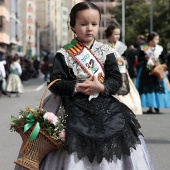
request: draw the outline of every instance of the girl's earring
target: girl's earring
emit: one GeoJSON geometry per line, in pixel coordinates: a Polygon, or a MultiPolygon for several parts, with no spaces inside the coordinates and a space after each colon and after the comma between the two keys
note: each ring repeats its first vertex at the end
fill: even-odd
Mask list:
{"type": "Polygon", "coordinates": [[[98,40],[99,36],[98,35],[94,37],[96,39],[94,40],[98,40]]]}
{"type": "Polygon", "coordinates": [[[74,38],[78,37],[77,36],[74,32],[74,38]]]}

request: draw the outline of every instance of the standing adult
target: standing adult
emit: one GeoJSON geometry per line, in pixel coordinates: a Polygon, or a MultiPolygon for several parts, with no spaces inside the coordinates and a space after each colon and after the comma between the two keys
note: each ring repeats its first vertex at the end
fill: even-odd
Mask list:
{"type": "Polygon", "coordinates": [[[169,108],[170,106],[170,91],[169,82],[165,73],[166,67],[168,67],[164,64],[165,62],[165,56],[163,52],[163,47],[159,45],[158,46],[159,41],[159,37],[158,33],[154,32],[151,32],[151,33],[147,35],[147,44],[141,46],[141,49],[138,56],[138,60],[143,63],[141,69],[140,69],[137,77],[136,86],[139,92],[141,98],[142,106],[143,107],[149,107],[149,110],[145,113],[153,113],[153,109],[152,108],[158,113],[159,113],[159,108],[169,108]]]}
{"type": "Polygon", "coordinates": [[[116,57],[120,72],[121,72],[123,83],[122,87],[119,90],[116,94],[115,96],[122,102],[127,105],[130,109],[132,109],[135,114],[137,115],[141,115],[142,113],[142,109],[141,104],[140,97],[136,88],[129,75],[127,68],[127,64],[128,64],[126,59],[127,55],[126,50],[127,48],[125,44],[120,41],[119,42],[120,36],[120,28],[116,25],[109,25],[105,31],[106,38],[108,39],[108,44],[118,52],[116,53],[118,53],[116,57]]]}
{"type": "Polygon", "coordinates": [[[3,54],[4,53],[0,52],[0,97],[4,91],[3,86],[3,82],[7,80],[5,80],[6,74],[4,64],[6,64],[6,61],[4,61],[2,56],[3,54]]]}

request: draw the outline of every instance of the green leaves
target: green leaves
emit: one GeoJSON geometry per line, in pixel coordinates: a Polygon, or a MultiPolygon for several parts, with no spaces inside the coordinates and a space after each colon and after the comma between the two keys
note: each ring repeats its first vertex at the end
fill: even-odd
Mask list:
{"type": "Polygon", "coordinates": [[[18,118],[14,116],[11,116],[12,123],[10,126],[10,130],[12,131],[16,131],[17,127],[23,127],[23,129],[24,133],[25,133],[30,130],[31,130],[31,132],[28,137],[28,141],[30,142],[37,138],[40,131],[41,130],[45,131],[49,134],[54,138],[62,142],[62,139],[60,138],[60,134],[66,127],[66,119],[67,115],[66,115],[62,117],[60,116],[56,119],[58,120],[56,124],[52,122],[51,121],[52,117],[49,115],[53,114],[55,118],[58,116],[56,116],[52,113],[45,110],[40,110],[37,108],[34,109],[30,108],[26,108],[26,110],[20,110],[18,117],[18,118]],[[48,113],[48,117],[47,119],[44,117],[46,113],[47,115],[48,113]]]}
{"type": "Polygon", "coordinates": [[[17,118],[13,116],[11,116],[11,119],[13,123],[17,123],[18,122],[18,118],[17,118]]]}

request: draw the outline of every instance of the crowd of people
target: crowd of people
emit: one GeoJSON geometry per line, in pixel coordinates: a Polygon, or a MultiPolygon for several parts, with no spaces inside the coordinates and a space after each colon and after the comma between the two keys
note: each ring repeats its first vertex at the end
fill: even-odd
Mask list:
{"type": "Polygon", "coordinates": [[[48,55],[44,56],[40,62],[38,59],[29,57],[25,55],[26,56],[20,56],[17,54],[16,54],[13,56],[8,54],[3,51],[0,51],[0,97],[5,96],[11,97],[11,95],[16,94],[16,97],[19,97],[21,92],[22,93],[24,92],[23,81],[26,81],[30,79],[39,77],[40,73],[44,75],[44,81],[47,81],[48,79],[49,74],[50,70],[50,64],[48,55]]]}

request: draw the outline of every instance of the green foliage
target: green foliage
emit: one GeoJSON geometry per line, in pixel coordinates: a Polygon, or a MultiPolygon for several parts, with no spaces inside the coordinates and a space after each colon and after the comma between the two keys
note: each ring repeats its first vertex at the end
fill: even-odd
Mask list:
{"type": "MultiPolygon", "coordinates": [[[[145,34],[149,33],[150,29],[150,3],[146,3],[146,1],[144,0],[125,0],[125,33],[126,43],[128,46],[134,43],[135,43],[137,35],[142,34],[146,35],[145,34]]],[[[153,0],[153,5],[154,3],[153,10],[154,8],[153,21],[153,31],[157,32],[160,36],[160,43],[164,48],[164,50],[166,50],[168,41],[170,41],[169,39],[170,31],[170,4],[169,0],[153,0]]],[[[115,16],[116,22],[118,22],[118,25],[122,25],[122,7],[121,5],[115,9],[111,10],[112,15],[115,16]]],[[[115,22],[112,19],[111,23],[115,22]]],[[[121,0],[120,0],[120,4],[121,2],[121,0]]]]}
{"type": "Polygon", "coordinates": [[[35,129],[35,135],[37,138],[39,131],[39,129],[46,131],[50,136],[64,144],[63,137],[62,139],[61,133],[63,133],[65,132],[66,124],[66,115],[62,117],[60,116],[58,117],[53,114],[53,113],[45,111],[44,109],[40,110],[38,108],[34,108],[34,109],[28,107],[26,110],[20,110],[18,117],[12,116],[11,117],[12,123],[10,126],[10,130],[12,131],[16,131],[17,127],[23,127],[23,131],[25,132],[30,129],[35,129]],[[35,125],[40,126],[36,129],[35,125]]]}

